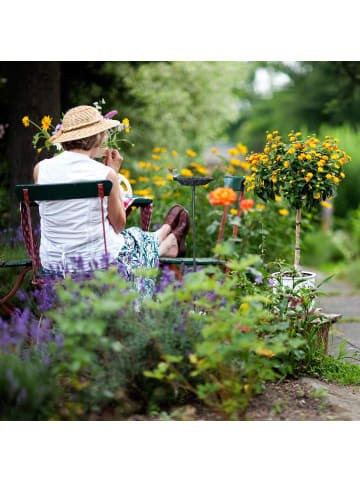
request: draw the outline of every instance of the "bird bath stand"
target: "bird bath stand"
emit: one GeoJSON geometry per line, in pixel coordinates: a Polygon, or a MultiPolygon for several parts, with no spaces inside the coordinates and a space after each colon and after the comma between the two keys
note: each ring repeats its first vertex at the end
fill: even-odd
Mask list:
{"type": "Polygon", "coordinates": [[[173,176],[173,180],[178,182],[182,185],[187,186],[192,186],[192,210],[193,232],[193,271],[196,272],[196,254],[195,231],[195,187],[198,186],[205,185],[209,183],[214,180],[214,178],[204,177],[193,177],[173,176]]]}

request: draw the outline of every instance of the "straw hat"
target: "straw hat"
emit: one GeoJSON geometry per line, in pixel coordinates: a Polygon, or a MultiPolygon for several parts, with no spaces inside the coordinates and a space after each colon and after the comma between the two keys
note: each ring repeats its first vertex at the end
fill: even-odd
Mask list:
{"type": "Polygon", "coordinates": [[[79,106],[69,110],[64,116],[63,121],[63,126],[55,135],[50,138],[50,141],[54,143],[61,143],[80,139],[88,137],[120,125],[119,121],[104,118],[97,109],[91,106],[79,106]]]}

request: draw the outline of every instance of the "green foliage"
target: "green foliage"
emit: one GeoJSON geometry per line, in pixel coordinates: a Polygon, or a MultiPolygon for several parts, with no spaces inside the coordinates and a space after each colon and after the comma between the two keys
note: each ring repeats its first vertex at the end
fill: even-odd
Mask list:
{"type": "Polygon", "coordinates": [[[17,350],[10,354],[0,353],[0,419],[12,421],[31,420],[45,420],[53,414],[54,407],[59,399],[60,395],[59,388],[57,382],[44,362],[40,351],[34,347],[28,349],[24,357],[17,350]]]}
{"type": "Polygon", "coordinates": [[[344,385],[355,384],[360,386],[360,366],[348,362],[344,360],[334,358],[334,357],[325,355],[322,353],[318,353],[313,357],[311,365],[308,369],[307,374],[318,377],[321,379],[344,385]]]}
{"type": "Polygon", "coordinates": [[[359,70],[359,62],[347,61],[328,61],[324,62],[304,61],[302,62],[252,62],[247,80],[237,92],[244,106],[236,123],[232,126],[231,133],[234,138],[241,138],[256,149],[260,149],[263,132],[270,130],[275,126],[281,131],[286,131],[300,126],[306,126],[310,132],[318,132],[321,125],[340,126],[347,122],[354,127],[359,126],[358,112],[360,105],[359,70]],[[254,82],[258,68],[268,74],[270,79],[274,79],[278,75],[287,76],[289,81],[280,88],[274,87],[271,92],[255,92],[254,87],[254,82]]]}
{"type": "Polygon", "coordinates": [[[190,318],[203,319],[203,326],[200,337],[194,345],[194,350],[186,357],[193,368],[188,377],[180,367],[186,360],[182,357],[169,356],[159,343],[163,358],[155,370],[144,372],[147,376],[159,380],[165,380],[176,389],[181,388],[195,394],[201,400],[211,408],[217,410],[224,419],[237,419],[244,415],[249,401],[256,393],[260,393],[266,381],[286,376],[297,371],[302,363],[306,363],[312,352],[316,329],[308,330],[312,317],[307,314],[314,295],[310,290],[300,290],[289,299],[289,292],[280,290],[276,291],[264,284],[258,289],[251,279],[260,274],[261,264],[259,257],[255,256],[246,260],[233,262],[229,265],[231,276],[223,278],[219,273],[208,278],[205,270],[186,278],[183,288],[174,292],[170,287],[157,299],[156,306],[159,311],[172,300],[189,303],[193,308],[190,318]],[[299,311],[289,309],[294,302],[303,308],[299,311]]]}
{"type": "MultiPolygon", "coordinates": [[[[241,79],[245,77],[248,68],[245,62],[208,62],[118,62],[88,63],[70,84],[67,93],[68,99],[66,109],[76,105],[89,104],[102,97],[111,105],[116,105],[120,116],[128,117],[133,128],[128,139],[135,144],[135,149],[128,149],[124,146],[124,152],[129,159],[140,161],[150,154],[153,147],[157,145],[183,152],[191,146],[198,149],[222,134],[225,128],[237,115],[235,88],[241,79]],[[84,71],[87,77],[85,85],[84,71]]],[[[68,72],[69,80],[75,76],[73,67],[68,72]]]]}

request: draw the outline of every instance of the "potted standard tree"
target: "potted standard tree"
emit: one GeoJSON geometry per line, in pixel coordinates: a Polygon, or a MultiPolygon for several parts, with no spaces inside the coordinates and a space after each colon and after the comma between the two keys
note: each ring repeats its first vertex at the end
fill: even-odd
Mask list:
{"type": "Polygon", "coordinates": [[[337,146],[338,139],[327,136],[321,141],[315,137],[308,136],[306,140],[302,139],[301,132],[290,132],[285,143],[278,132],[278,130],[267,134],[266,144],[263,153],[253,153],[247,159],[251,166],[251,176],[246,177],[246,188],[248,192],[252,191],[265,201],[280,196],[287,200],[290,206],[296,209],[294,271],[286,273],[282,280],[284,284],[293,288],[295,283],[299,285],[299,280],[303,280],[302,285],[315,284],[315,274],[301,271],[300,266],[300,239],[301,217],[303,209],[310,210],[333,196],[339,184],[345,178],[344,165],[352,158],[337,146]]]}

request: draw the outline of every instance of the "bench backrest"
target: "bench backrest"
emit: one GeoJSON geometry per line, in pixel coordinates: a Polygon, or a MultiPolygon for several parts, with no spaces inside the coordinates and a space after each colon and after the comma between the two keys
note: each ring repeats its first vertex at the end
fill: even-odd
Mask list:
{"type": "Polygon", "coordinates": [[[90,198],[99,197],[101,205],[102,220],[104,241],[105,254],[107,254],[107,250],[105,228],[105,220],[103,204],[104,197],[110,194],[112,186],[112,181],[108,180],[100,180],[96,181],[91,181],[71,183],[17,185],[15,188],[15,193],[20,203],[22,233],[28,254],[31,255],[33,272],[33,283],[37,283],[37,273],[41,268],[39,250],[33,230],[31,221],[30,208],[37,201],[51,201],[90,198]]]}
{"type": "Polygon", "coordinates": [[[100,180],[98,181],[81,182],[73,183],[43,184],[17,185],[15,188],[15,193],[19,202],[25,202],[24,195],[24,189],[28,190],[29,201],[31,202],[38,201],[63,200],[99,197],[99,184],[103,184],[104,196],[109,196],[112,186],[112,181],[108,180],[100,180]]]}

